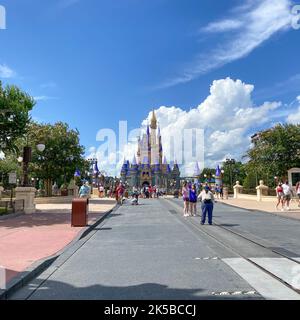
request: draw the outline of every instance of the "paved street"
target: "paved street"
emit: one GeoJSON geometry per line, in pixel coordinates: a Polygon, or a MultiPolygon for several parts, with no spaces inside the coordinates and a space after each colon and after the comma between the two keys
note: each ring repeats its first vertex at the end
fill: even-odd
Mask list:
{"type": "Polygon", "coordinates": [[[294,289],[299,287],[299,269],[300,245],[299,222],[261,213],[257,213],[217,204],[215,210],[215,226],[200,226],[199,217],[183,219],[182,214],[181,201],[160,199],[141,200],[140,206],[124,205],[114,212],[94,231],[74,247],[69,249],[49,268],[25,287],[15,293],[12,299],[184,299],[300,299],[300,295],[294,289]]]}

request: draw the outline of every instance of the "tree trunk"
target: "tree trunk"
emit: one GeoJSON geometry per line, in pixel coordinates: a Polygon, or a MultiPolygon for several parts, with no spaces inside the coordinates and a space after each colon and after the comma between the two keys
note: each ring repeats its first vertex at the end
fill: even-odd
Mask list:
{"type": "Polygon", "coordinates": [[[52,180],[50,179],[46,179],[45,182],[45,187],[46,195],[47,197],[51,197],[52,195],[52,180]]]}

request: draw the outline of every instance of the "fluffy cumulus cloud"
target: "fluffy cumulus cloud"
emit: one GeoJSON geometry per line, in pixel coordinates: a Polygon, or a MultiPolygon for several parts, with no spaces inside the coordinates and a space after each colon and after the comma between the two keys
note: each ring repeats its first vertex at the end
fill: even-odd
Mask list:
{"type": "MultiPolygon", "coordinates": [[[[195,141],[200,145],[202,140],[197,140],[193,140],[192,136],[186,137],[191,141],[185,141],[186,136],[184,134],[185,130],[198,129],[200,133],[203,132],[204,148],[204,162],[200,162],[201,166],[214,166],[221,162],[227,157],[233,157],[241,160],[241,156],[249,146],[251,133],[267,124],[271,123],[274,111],[280,108],[281,102],[266,102],[261,105],[256,106],[252,100],[251,96],[254,89],[253,85],[243,83],[241,80],[234,80],[230,78],[214,80],[210,88],[210,92],[206,99],[196,107],[186,111],[179,107],[171,106],[172,107],[162,106],[155,110],[156,114],[161,130],[164,153],[170,158],[174,160],[177,156],[175,144],[183,138],[184,152],[182,169],[185,175],[191,175],[195,164],[194,159],[186,155],[195,155],[195,141]]],[[[136,152],[137,147],[135,142],[129,142],[119,154],[119,161],[117,166],[112,166],[111,165],[111,159],[104,160],[100,165],[106,168],[110,166],[109,173],[113,167],[117,175],[124,158],[131,160],[136,152]]],[[[152,110],[146,119],[143,120],[141,124],[142,131],[145,130],[147,124],[150,120],[152,115],[152,110]]]]}

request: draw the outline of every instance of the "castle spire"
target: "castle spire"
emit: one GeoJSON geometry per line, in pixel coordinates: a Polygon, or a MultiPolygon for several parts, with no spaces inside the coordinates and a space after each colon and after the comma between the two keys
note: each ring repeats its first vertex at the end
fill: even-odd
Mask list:
{"type": "Polygon", "coordinates": [[[154,109],[153,108],[151,122],[150,128],[151,126],[151,129],[156,130],[157,128],[157,121],[154,109]]]}

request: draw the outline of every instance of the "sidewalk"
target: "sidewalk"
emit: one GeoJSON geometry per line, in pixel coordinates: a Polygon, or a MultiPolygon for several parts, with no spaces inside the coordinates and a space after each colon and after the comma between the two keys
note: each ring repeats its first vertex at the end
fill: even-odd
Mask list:
{"type": "Polygon", "coordinates": [[[227,200],[217,199],[218,202],[245,209],[255,210],[269,212],[267,213],[272,213],[276,215],[281,216],[292,218],[300,220],[300,209],[296,200],[292,200],[290,204],[290,211],[280,211],[281,207],[279,204],[279,210],[276,210],[275,206],[276,206],[277,201],[275,197],[274,198],[274,202],[268,201],[263,201],[259,202],[255,200],[243,199],[235,199],[231,197],[227,200]]]}
{"type": "MultiPolygon", "coordinates": [[[[6,269],[6,284],[20,272],[24,271],[32,264],[42,259],[53,255],[62,249],[75,239],[76,237],[84,228],[77,228],[71,227],[71,204],[37,204],[37,213],[30,215],[23,215],[4,220],[0,220],[0,265],[6,269]]],[[[108,211],[112,209],[115,205],[115,199],[93,199],[89,207],[89,213],[88,224],[90,225],[94,223],[108,211]]]]}

